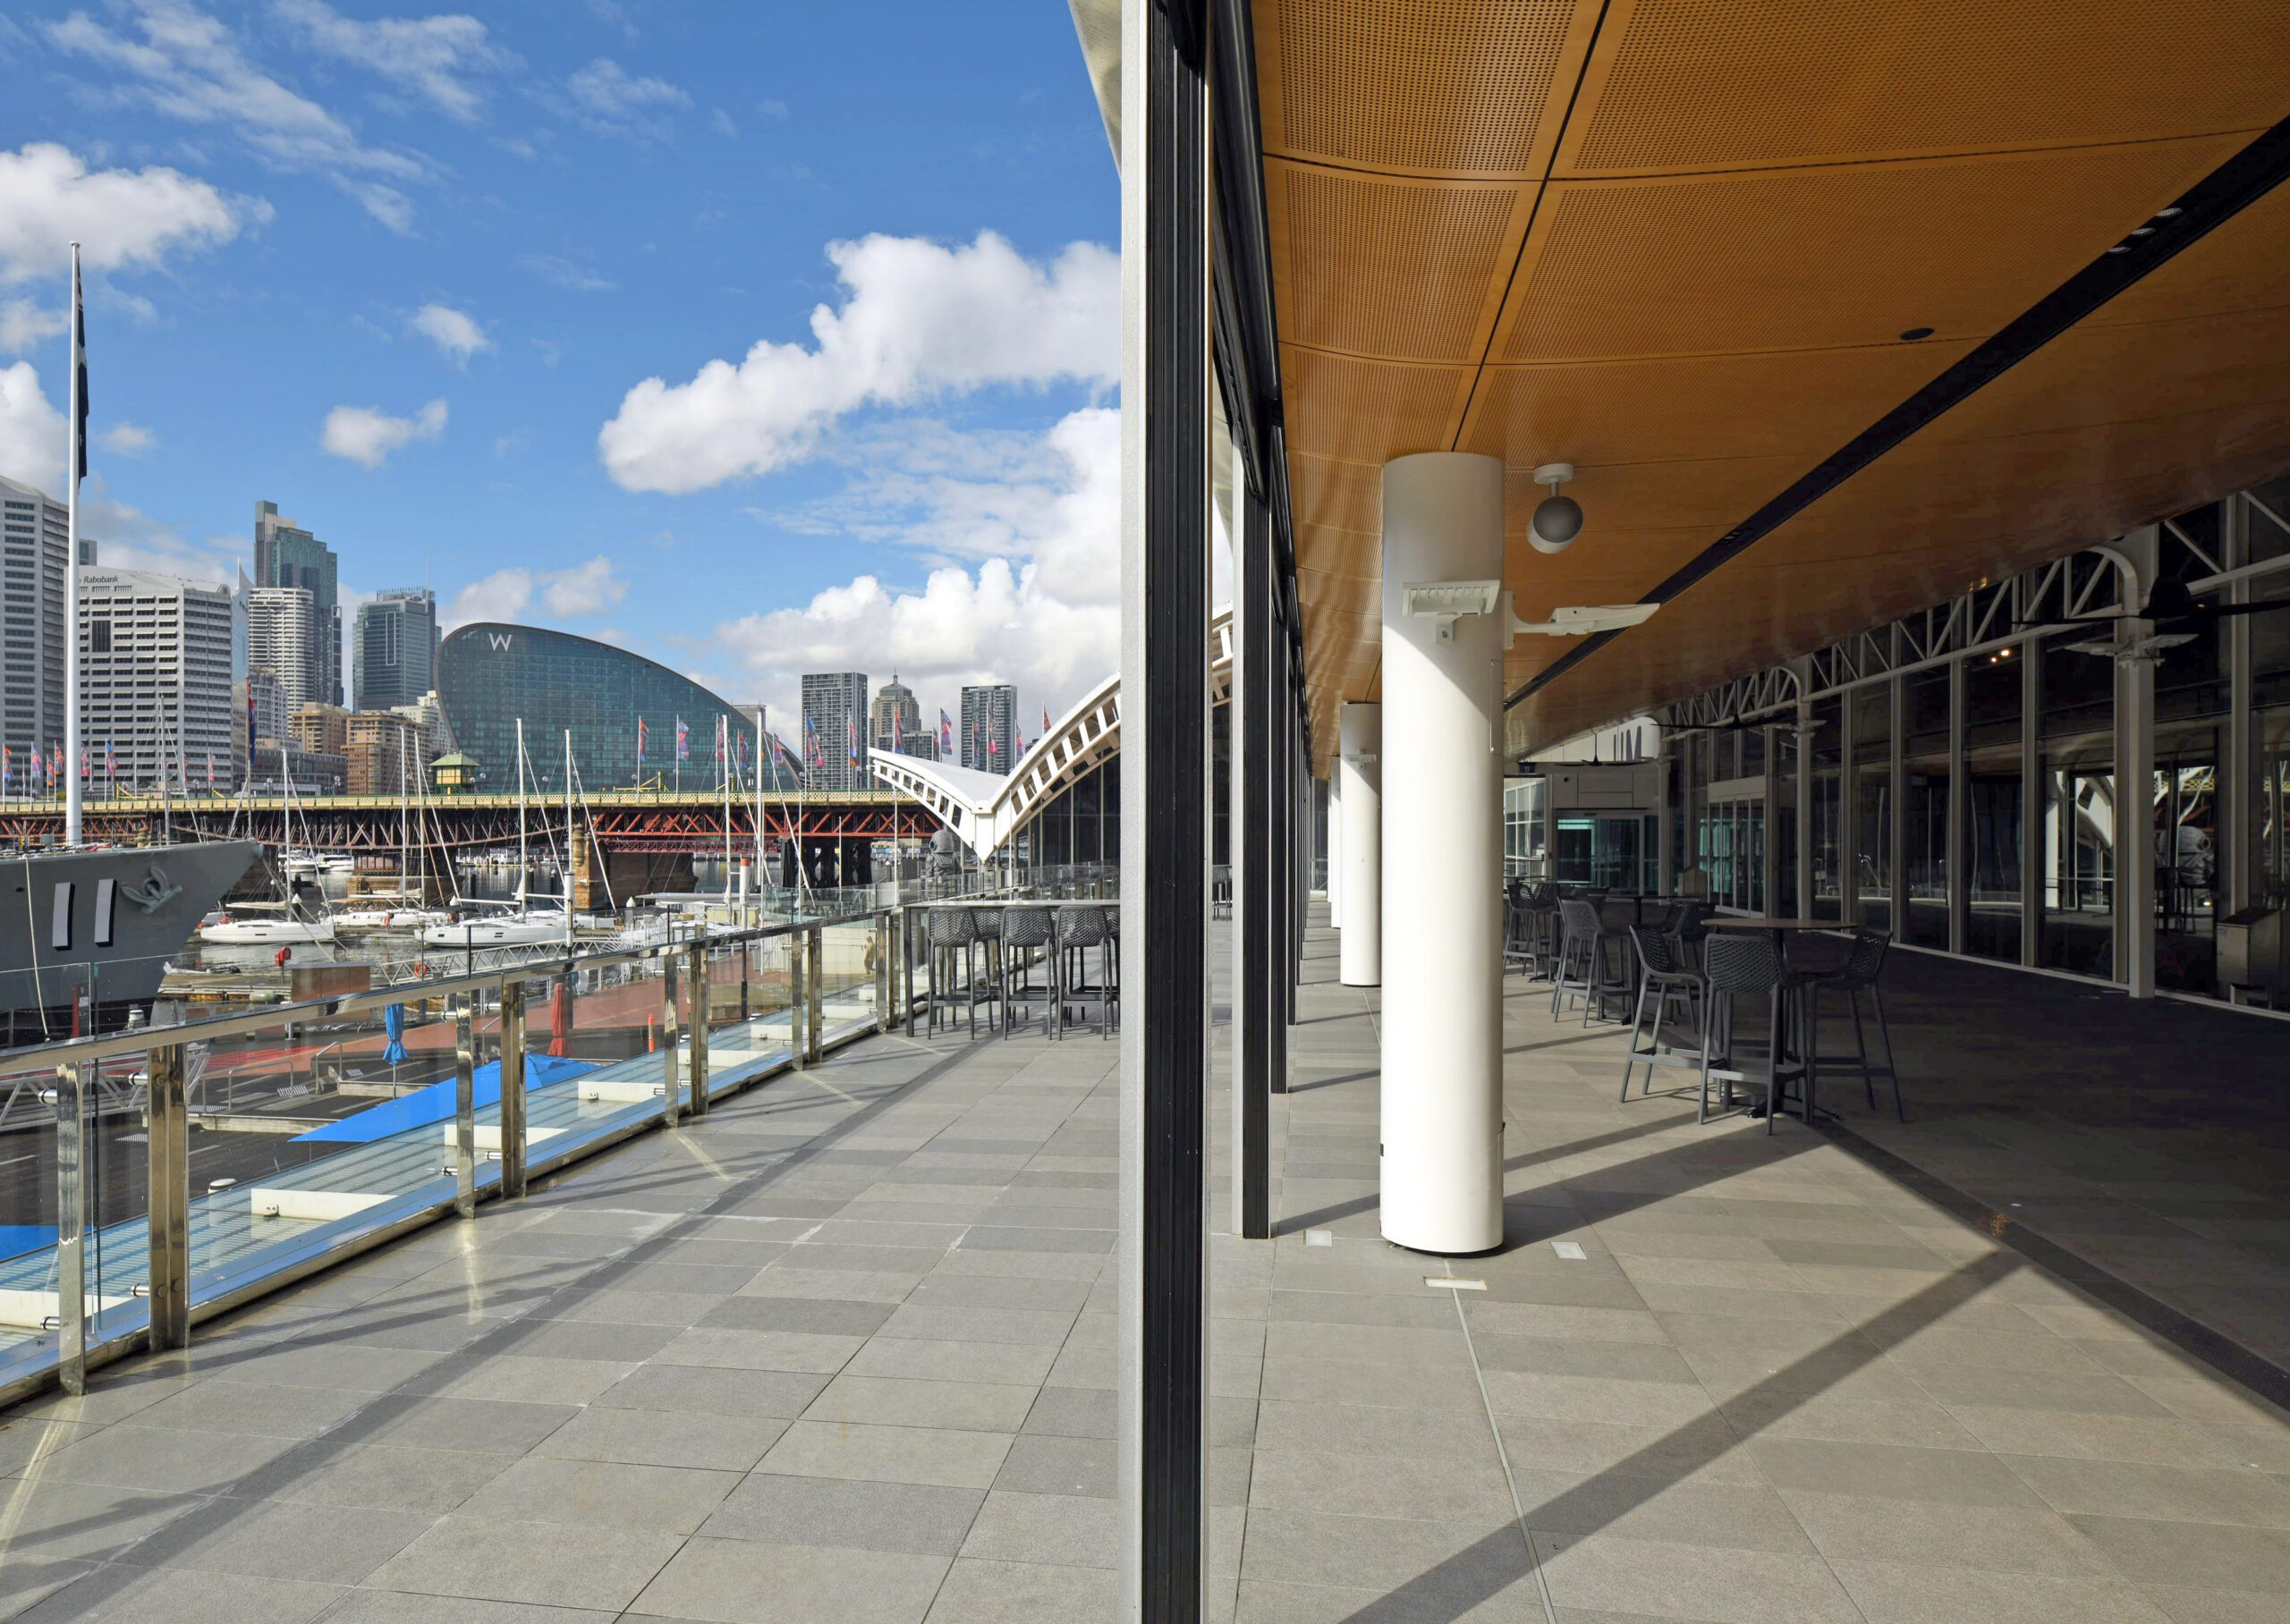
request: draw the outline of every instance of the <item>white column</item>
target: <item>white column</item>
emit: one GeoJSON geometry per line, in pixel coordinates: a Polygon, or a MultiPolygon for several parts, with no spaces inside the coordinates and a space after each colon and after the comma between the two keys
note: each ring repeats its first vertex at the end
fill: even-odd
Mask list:
{"type": "Polygon", "coordinates": [[[1438,622],[1404,613],[1406,586],[1502,578],[1504,469],[1498,459],[1463,453],[1421,453],[1387,463],[1383,474],[1382,699],[1390,719],[1382,737],[1382,930],[1395,946],[1382,977],[1381,1231],[1387,1239],[1421,1252],[1477,1253],[1499,1246],[1503,1235],[1501,1110],[1501,760],[1497,752],[1503,637],[1496,614],[1459,617],[1443,639],[1438,622]]]}
{"type": "Polygon", "coordinates": [[[1332,927],[1341,931],[1343,920],[1342,905],[1343,835],[1342,773],[1339,765],[1330,775],[1327,793],[1327,875],[1326,887],[1332,927]]]}
{"type": "Polygon", "coordinates": [[[1376,986],[1381,982],[1381,918],[1380,706],[1352,701],[1339,707],[1339,779],[1344,829],[1340,851],[1345,868],[1336,915],[1340,934],[1340,981],[1346,986],[1376,986]]]}

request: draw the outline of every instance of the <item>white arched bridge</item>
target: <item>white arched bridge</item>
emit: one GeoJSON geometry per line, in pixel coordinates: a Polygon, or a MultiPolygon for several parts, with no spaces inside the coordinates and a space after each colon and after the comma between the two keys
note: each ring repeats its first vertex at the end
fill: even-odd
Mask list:
{"type": "MultiPolygon", "coordinates": [[[[926,807],[982,860],[1004,847],[1071,786],[1119,751],[1121,713],[1118,674],[1110,675],[1029,748],[1008,776],[894,752],[870,751],[869,763],[876,778],[926,807]]],[[[1228,607],[1217,613],[1210,624],[1212,704],[1222,705],[1229,700],[1234,657],[1232,615],[1228,607]]]]}

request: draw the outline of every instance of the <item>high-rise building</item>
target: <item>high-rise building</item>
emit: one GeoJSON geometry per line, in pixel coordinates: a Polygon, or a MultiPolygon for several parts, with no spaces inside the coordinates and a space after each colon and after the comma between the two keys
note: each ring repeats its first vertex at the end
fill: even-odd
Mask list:
{"type": "MultiPolygon", "coordinates": [[[[5,744],[20,774],[34,751],[59,747],[64,734],[64,584],[68,529],[65,506],[29,486],[0,477],[0,744],[5,744]]],[[[95,562],[95,545],[81,537],[82,565],[95,562]]]]}
{"type": "Polygon", "coordinates": [[[403,788],[409,791],[422,784],[432,756],[427,727],[419,721],[395,711],[357,711],[346,715],[347,793],[391,796],[403,788]]]}
{"type": "Polygon", "coordinates": [[[233,687],[233,747],[242,777],[258,765],[255,751],[267,741],[274,745],[287,739],[291,713],[281,685],[273,672],[257,667],[233,687]]]}
{"type": "Polygon", "coordinates": [[[83,570],[80,577],[82,743],[89,757],[89,788],[155,789],[164,782],[180,791],[206,783],[209,757],[213,757],[218,788],[233,755],[231,593],[225,588],[132,571],[83,570]]]}
{"type": "Polygon", "coordinates": [[[965,686],[961,691],[960,765],[1006,775],[1015,765],[1016,690],[1012,684],[965,686]]]}
{"type": "Polygon", "coordinates": [[[905,739],[920,731],[920,710],[913,691],[901,683],[895,672],[892,681],[874,696],[869,709],[869,740],[873,746],[889,750],[903,750],[905,739]]]}
{"type": "MultiPolygon", "coordinates": [[[[277,512],[276,504],[263,500],[256,504],[254,584],[257,588],[298,588],[310,592],[312,607],[310,633],[301,684],[301,699],[339,705],[344,699],[342,675],[342,626],[336,579],[337,557],[333,549],[277,512]]],[[[284,671],[280,676],[293,692],[294,683],[284,671]]]]}
{"type": "Polygon", "coordinates": [[[436,687],[437,654],[440,639],[436,596],[428,588],[386,590],[358,607],[352,640],[354,704],[360,712],[390,709],[415,702],[436,687]]]}
{"type": "Polygon", "coordinates": [[[312,687],[313,664],[310,653],[319,620],[311,591],[302,588],[267,588],[258,586],[247,596],[248,639],[247,664],[249,671],[267,671],[276,679],[290,710],[305,703],[330,703],[324,693],[312,687]]]}
{"type": "Polygon", "coordinates": [[[806,673],[802,680],[802,702],[806,732],[802,749],[810,788],[821,791],[873,788],[869,765],[868,679],[862,672],[806,673]]]}
{"type": "Polygon", "coordinates": [[[288,728],[292,742],[307,751],[333,755],[348,755],[350,712],[342,706],[326,704],[305,703],[294,708],[288,728]]]}

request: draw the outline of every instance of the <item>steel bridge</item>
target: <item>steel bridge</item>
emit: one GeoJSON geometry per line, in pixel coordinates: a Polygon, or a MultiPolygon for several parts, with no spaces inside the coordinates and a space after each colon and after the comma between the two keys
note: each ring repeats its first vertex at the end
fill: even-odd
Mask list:
{"type": "MultiPolygon", "coordinates": [[[[288,844],[285,800],[273,797],[137,795],[117,799],[89,797],[83,807],[84,836],[90,841],[138,844],[155,842],[169,826],[177,839],[252,838],[273,845],[288,844]]],[[[726,809],[721,791],[645,789],[591,792],[583,798],[579,822],[606,852],[706,854],[725,845],[726,809]]],[[[767,792],[759,809],[764,840],[865,841],[931,835],[941,825],[937,814],[899,790],[870,789],[809,796],[767,792]]],[[[402,803],[395,796],[297,796],[293,799],[293,843],[332,852],[394,854],[406,836],[402,803]]],[[[498,792],[431,797],[417,809],[411,841],[445,850],[497,848],[516,843],[519,825],[518,798],[498,792]]],[[[33,845],[60,842],[64,825],[62,800],[0,801],[0,842],[33,845]]],[[[562,801],[527,799],[524,815],[529,835],[537,840],[565,825],[562,801]]],[[[758,803],[734,795],[728,810],[732,841],[753,847],[758,803]]]]}

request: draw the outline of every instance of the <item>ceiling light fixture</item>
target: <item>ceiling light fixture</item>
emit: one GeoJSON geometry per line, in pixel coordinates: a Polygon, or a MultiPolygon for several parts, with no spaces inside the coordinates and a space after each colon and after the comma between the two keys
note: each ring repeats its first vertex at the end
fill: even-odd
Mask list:
{"type": "Polygon", "coordinates": [[[1534,483],[1548,486],[1552,494],[1536,506],[1531,517],[1529,537],[1531,546],[1542,554],[1554,555],[1564,552],[1578,536],[1583,524],[1583,512],[1579,502],[1558,494],[1560,486],[1573,479],[1575,470],[1572,463],[1556,462],[1537,467],[1532,473],[1534,483]]]}
{"type": "Polygon", "coordinates": [[[1900,337],[1903,341],[1911,342],[1921,340],[1931,336],[1936,329],[1930,326],[1915,326],[1902,332],[1900,337]]]}

